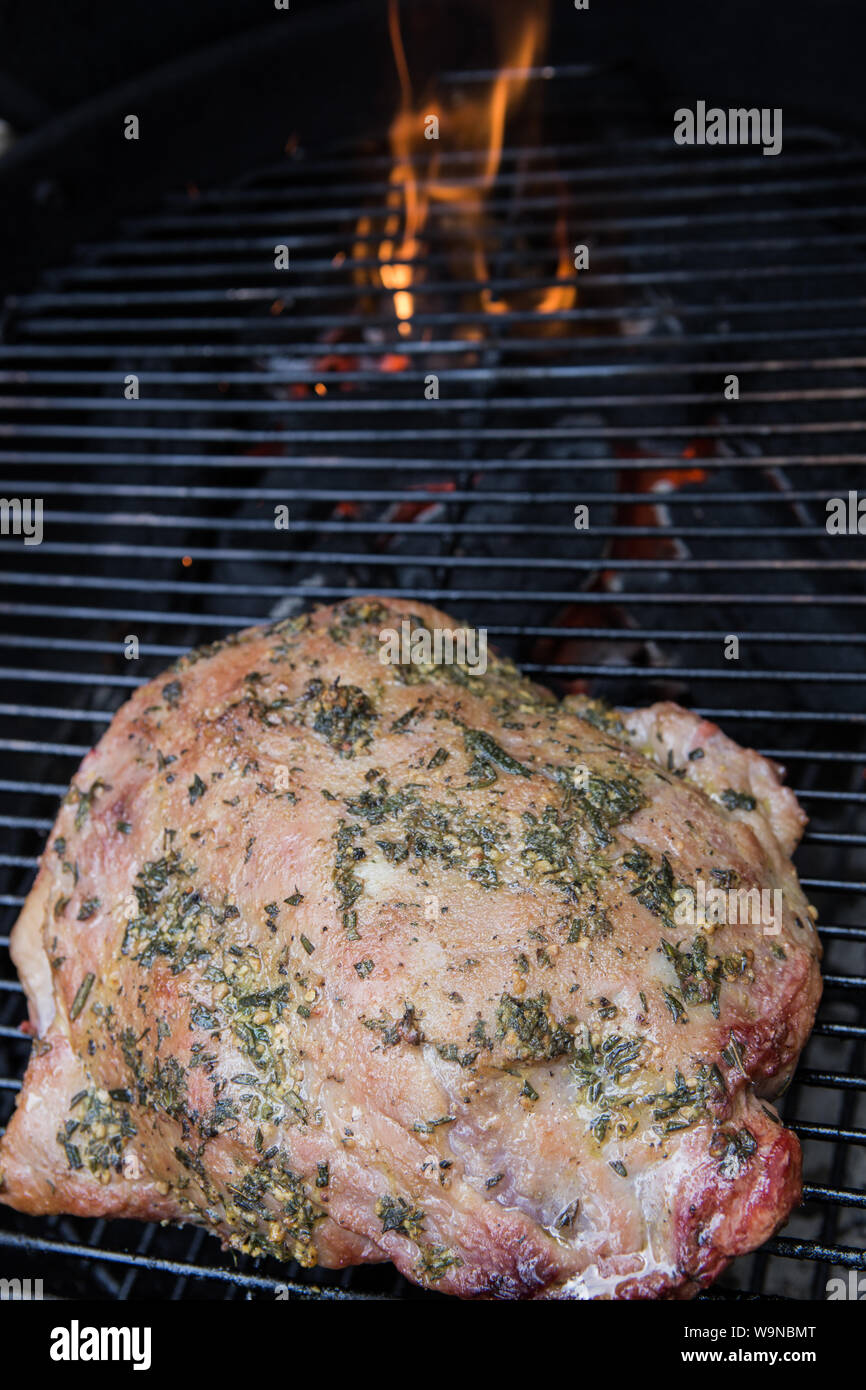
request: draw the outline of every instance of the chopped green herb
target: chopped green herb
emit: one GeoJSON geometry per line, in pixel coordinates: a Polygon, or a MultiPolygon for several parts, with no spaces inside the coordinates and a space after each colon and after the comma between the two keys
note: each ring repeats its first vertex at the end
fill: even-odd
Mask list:
{"type": "Polygon", "coordinates": [[[177,708],[182,692],[182,686],[180,681],[176,680],[169,683],[163,687],[161,692],[163,697],[170,708],[177,708]]]}
{"type": "Polygon", "coordinates": [[[73,782],[64,800],[65,803],[77,802],[74,824],[76,830],[82,829],[92,808],[93,803],[99,791],[111,789],[101,778],[96,778],[87,791],[83,791],[73,782]]]}
{"type": "Polygon", "coordinates": [[[724,1177],[731,1179],[736,1178],[748,1166],[748,1162],[757,1150],[757,1142],[751,1131],[746,1126],[739,1129],[730,1129],[722,1128],[715,1134],[710,1142],[710,1154],[718,1160],[719,1170],[724,1177]]]}
{"type": "Polygon", "coordinates": [[[207,786],[198,774],[195,774],[193,781],[188,788],[189,803],[194,804],[207,790],[207,786]]]}
{"type": "Polygon", "coordinates": [[[549,1012],[549,996],[542,992],[537,996],[520,999],[507,994],[502,994],[497,1011],[497,1038],[504,1040],[504,1046],[511,1055],[521,1060],[551,1060],[572,1051],[573,1037],[566,1027],[555,1022],[549,1012]]]}
{"type": "Polygon", "coordinates": [[[372,741],[371,730],[377,717],[371,699],[357,685],[340,685],[339,678],[329,687],[318,677],[308,683],[301,698],[302,702],[311,704],[313,716],[312,728],[342,757],[351,758],[358,751],[369,746],[372,741]]]}
{"type": "Polygon", "coordinates": [[[681,1001],[672,993],[666,990],[662,990],[662,994],[676,1024],[686,1020],[686,1012],[681,1001]]]}
{"type": "Polygon", "coordinates": [[[428,1120],[419,1120],[414,1122],[412,1127],[414,1132],[425,1135],[432,1134],[437,1127],[454,1123],[457,1118],[454,1116],[447,1115],[428,1120]]]}
{"type": "Polygon", "coordinates": [[[573,1224],[574,1220],[578,1213],[580,1208],[580,1200],[576,1198],[571,1201],[557,1217],[554,1224],[557,1229],[562,1229],[573,1224]]]}
{"type": "Polygon", "coordinates": [[[611,830],[646,805],[646,797],[637,778],[629,774],[621,778],[604,778],[592,772],[581,787],[575,787],[569,778],[566,783],[567,805],[574,805],[593,836],[598,847],[605,847],[612,842],[611,830]]]}
{"type": "Polygon", "coordinates": [[[476,759],[485,760],[510,773],[528,778],[534,775],[531,771],[505,751],[488,733],[478,730],[466,729],[463,735],[466,748],[475,755],[476,759]]]}
{"type": "Polygon", "coordinates": [[[679,981],[682,998],[686,1005],[691,1006],[709,1002],[714,1017],[720,1017],[720,997],[721,985],[724,980],[733,980],[744,975],[748,968],[748,959],[744,952],[734,953],[723,956],[709,954],[706,938],[699,934],[693,940],[690,951],[680,950],[665,939],[660,942],[664,953],[673,964],[679,981]]]}
{"type": "Polygon", "coordinates": [[[729,1041],[726,1048],[722,1050],[721,1055],[728,1066],[737,1070],[745,1077],[747,1074],[743,1062],[743,1050],[741,1045],[732,1032],[729,1034],[729,1041]]]}
{"type": "Polygon", "coordinates": [[[219,1020],[217,1015],[203,1005],[197,1004],[191,1011],[190,1017],[192,1024],[196,1027],[204,1029],[212,1029],[218,1026],[219,1020]]]}
{"type": "Polygon", "coordinates": [[[390,1195],[385,1195],[378,1200],[375,1208],[376,1214],[382,1222],[382,1233],[395,1232],[416,1241],[423,1230],[425,1211],[412,1207],[403,1197],[395,1198],[390,1195]]]}
{"type": "Polygon", "coordinates": [[[448,1269],[462,1266],[463,1262],[461,1258],[452,1254],[445,1246],[437,1245],[424,1245],[415,1267],[415,1271],[418,1277],[432,1283],[436,1283],[444,1276],[448,1269]]]}
{"type": "Polygon", "coordinates": [[[85,1006],[92,987],[95,980],[95,973],[89,972],[83,979],[76,993],[70,1012],[69,1016],[72,1021],[76,1020],[82,1012],[85,1006]]]}
{"type": "Polygon", "coordinates": [[[656,867],[647,851],[641,847],[637,847],[624,855],[621,862],[639,880],[631,893],[644,907],[662,920],[669,929],[674,930],[674,918],[676,882],[671,866],[666,856],[662,855],[660,865],[656,867]]]}

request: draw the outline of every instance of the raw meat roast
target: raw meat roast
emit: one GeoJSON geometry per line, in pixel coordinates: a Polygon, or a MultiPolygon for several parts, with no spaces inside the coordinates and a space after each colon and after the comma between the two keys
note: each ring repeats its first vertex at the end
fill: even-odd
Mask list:
{"type": "Polygon", "coordinates": [[[191,654],[133,696],[83,763],[62,806],[11,945],[28,996],[35,1045],[18,1106],[0,1146],[0,1199],[21,1211],[198,1222],[238,1251],[331,1267],[389,1259],[417,1283],[465,1297],[633,1298],[689,1296],[771,1235],[800,1198],[800,1147],[766,1099],[784,1087],[811,1028],[820,991],[818,935],[790,859],[806,819],[773,765],[672,703],[621,715],[583,698],[560,703],[503,661],[469,665],[383,663],[382,630],[456,629],[431,606],[359,599],[238,635],[191,654]],[[724,905],[753,889],[780,890],[774,924],[701,906],[715,888],[724,905]]]}

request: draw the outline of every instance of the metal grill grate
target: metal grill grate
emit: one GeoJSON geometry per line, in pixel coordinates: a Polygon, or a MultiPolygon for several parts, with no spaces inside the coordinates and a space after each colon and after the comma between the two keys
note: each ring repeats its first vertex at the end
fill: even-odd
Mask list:
{"type": "MultiPolygon", "coordinates": [[[[819,1022],[783,1108],[805,1145],[806,1204],[784,1235],[733,1268],[721,1283],[728,1292],[819,1298],[832,1270],[866,1267],[866,1008],[861,901],[866,873],[863,617],[866,563],[858,536],[828,536],[824,501],[854,489],[862,476],[866,308],[864,150],[816,131],[786,132],[785,156],[676,150],[668,135],[507,149],[480,228],[435,203],[413,269],[411,334],[403,336],[376,267],[388,215],[390,156],[373,146],[291,158],[223,191],[177,197],[77,255],[7,307],[0,361],[3,495],[45,498],[45,541],[35,548],[4,538],[0,692],[0,818],[8,851],[0,856],[0,1124],[8,1117],[26,1060],[23,1000],[5,949],[59,794],[127,691],[201,639],[357,591],[422,596],[481,626],[530,673],[563,689],[588,688],[626,706],[669,695],[720,721],[737,738],[783,760],[812,820],[798,866],[823,922],[826,991],[819,1022]],[[587,243],[591,257],[574,306],[539,312],[540,292],[558,284],[556,227],[567,245],[587,243]],[[473,268],[480,243],[501,313],[486,312],[473,268]],[[291,270],[273,270],[274,244],[290,247],[291,270]],[[139,375],[141,400],[122,399],[127,374],[139,375]],[[292,510],[288,535],[272,524],[278,504],[292,510]],[[726,373],[740,377],[740,400],[724,400],[726,373]],[[740,661],[724,660],[723,640],[739,635],[740,661]],[[574,505],[590,507],[590,529],[574,529],[574,505]],[[140,661],[123,659],[127,635],[139,636],[140,661]],[[439,376],[440,399],[424,400],[425,377],[439,376]]],[[[120,1297],[232,1297],[291,1292],[422,1297],[386,1267],[336,1275],[229,1258],[203,1233],[68,1219],[28,1220],[0,1208],[0,1246],[59,1294],[120,1297]]],[[[482,156],[442,155],[453,178],[477,188],[482,156]]]]}

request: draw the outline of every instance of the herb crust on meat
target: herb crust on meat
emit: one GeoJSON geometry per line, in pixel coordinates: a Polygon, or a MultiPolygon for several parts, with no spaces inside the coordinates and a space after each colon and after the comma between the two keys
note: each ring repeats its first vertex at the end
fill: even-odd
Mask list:
{"type": "Polygon", "coordinates": [[[813,1023],[820,991],[818,935],[790,859],[806,820],[774,765],[672,703],[624,714],[578,697],[561,702],[494,657],[482,676],[466,665],[382,664],[379,633],[406,620],[431,631],[457,625],[429,605],[361,598],[242,633],[183,657],[171,672],[138,690],[82,765],[63,803],[11,941],[37,1037],[17,1107],[0,1147],[0,1199],[22,1211],[198,1222],[238,1251],[331,1267],[389,1259],[419,1284],[466,1297],[689,1297],[776,1230],[800,1198],[800,1147],[768,1101],[789,1079],[813,1023]],[[700,885],[777,893],[783,908],[772,925],[701,917],[684,927],[677,907],[700,885]]]}

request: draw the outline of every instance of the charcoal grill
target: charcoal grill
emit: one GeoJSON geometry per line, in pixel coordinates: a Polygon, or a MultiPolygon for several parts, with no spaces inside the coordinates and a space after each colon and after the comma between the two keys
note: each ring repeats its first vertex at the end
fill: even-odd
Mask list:
{"type": "MultiPolygon", "coordinates": [[[[377,278],[392,158],[384,138],[297,151],[222,188],[181,191],[75,252],[6,305],[0,354],[2,495],[45,499],[43,544],[2,539],[1,728],[0,1125],[8,1119],[27,1059],[23,997],[8,960],[8,932],[27,890],[59,795],[127,692],[197,641],[359,591],[423,597],[488,630],[490,641],[558,690],[587,689],[626,706],[672,695],[782,762],[812,819],[797,865],[822,921],[826,990],[817,1026],[782,1108],[805,1148],[805,1205],[782,1235],[731,1268],[711,1296],[823,1298],[828,1278],[866,1267],[866,980],[863,967],[866,822],[866,719],[862,707],[866,562],[860,537],[827,534],[825,504],[863,481],[866,344],[866,152],[855,139],[808,127],[786,131],[784,157],[767,160],[756,150],[684,150],[589,70],[537,72],[554,95],[540,144],[507,143],[481,229],[433,207],[413,269],[411,332],[400,333],[392,295],[377,278]],[[575,282],[561,271],[554,224],[591,251],[575,304],[538,311],[543,290],[575,282]],[[558,114],[557,84],[586,83],[594,136],[578,142],[558,114]],[[485,312],[471,257],[481,240],[501,313],[485,312]],[[273,269],[275,243],[290,247],[290,270],[273,269]],[[274,507],[290,507],[290,531],[274,529],[274,507]],[[128,374],[139,376],[140,400],[123,399],[128,374]],[[574,506],[589,507],[589,529],[575,529],[574,506]],[[724,658],[727,636],[739,636],[740,660],[724,658]],[[424,399],[428,374],[439,376],[439,400],[424,399]],[[739,400],[723,396],[728,374],[739,376],[739,400]],[[124,657],[128,636],[139,638],[139,660],[124,657]]],[[[26,1219],[0,1207],[4,1271],[43,1277],[52,1295],[118,1298],[425,1297],[386,1266],[336,1274],[228,1256],[203,1232],[66,1218],[26,1219]]],[[[442,153],[450,176],[477,185],[482,152],[442,153]]],[[[445,80],[468,88],[490,74],[458,71],[445,80]]]]}

